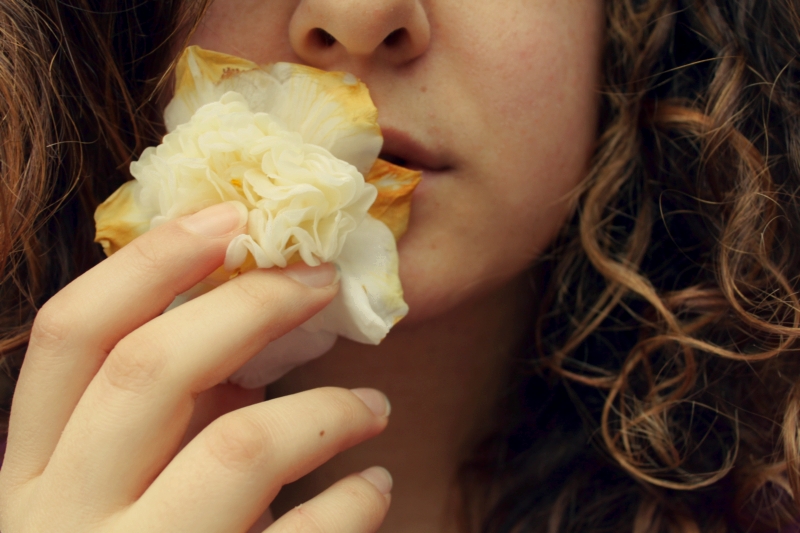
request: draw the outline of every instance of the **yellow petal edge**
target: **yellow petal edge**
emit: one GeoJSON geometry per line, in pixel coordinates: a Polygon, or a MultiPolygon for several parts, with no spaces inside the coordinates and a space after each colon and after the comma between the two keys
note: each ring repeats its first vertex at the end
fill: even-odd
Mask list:
{"type": "MultiPolygon", "coordinates": [[[[388,226],[397,241],[405,233],[410,215],[412,193],[421,180],[421,173],[377,159],[364,180],[377,187],[378,196],[369,210],[370,215],[388,226]]],[[[97,208],[95,213],[96,233],[95,242],[100,243],[108,257],[150,228],[150,217],[138,209],[135,196],[138,188],[137,180],[131,180],[122,186],[97,208]]],[[[231,80],[239,74],[260,68],[269,69],[270,65],[260,67],[254,62],[226,54],[191,46],[184,51],[176,66],[176,79],[175,98],[181,98],[196,110],[199,105],[193,107],[194,96],[205,90],[196,84],[197,77],[192,74],[190,66],[194,66],[202,71],[202,78],[212,85],[231,80]]],[[[348,111],[355,120],[375,121],[375,110],[365,85],[359,81],[354,82],[351,74],[340,72],[327,72],[301,65],[292,65],[293,71],[314,75],[323,91],[327,92],[333,100],[347,106],[348,111]]]]}
{"type": "Polygon", "coordinates": [[[257,69],[258,65],[252,61],[226,54],[203,49],[196,46],[189,46],[182,54],[178,61],[175,71],[175,96],[184,96],[200,92],[201,88],[196,86],[194,77],[190,68],[189,57],[194,56],[198,59],[195,64],[199,67],[203,74],[202,78],[209,81],[212,85],[216,85],[224,79],[231,77],[237,73],[257,69]]]}
{"type": "Polygon", "coordinates": [[[364,179],[375,186],[378,191],[378,196],[369,210],[370,215],[388,226],[397,241],[406,232],[410,216],[412,193],[421,180],[421,172],[412,170],[378,159],[364,179]]]}
{"type": "Polygon", "coordinates": [[[124,184],[102,203],[97,208],[94,215],[96,230],[95,242],[101,245],[106,256],[110,256],[121,248],[129,243],[134,239],[150,229],[150,217],[145,216],[136,204],[135,191],[138,187],[138,183],[135,179],[124,184]]]}

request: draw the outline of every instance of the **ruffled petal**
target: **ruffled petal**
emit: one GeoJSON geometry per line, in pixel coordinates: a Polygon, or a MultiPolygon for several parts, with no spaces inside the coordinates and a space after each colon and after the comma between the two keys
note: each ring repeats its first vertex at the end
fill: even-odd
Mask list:
{"type": "Polygon", "coordinates": [[[407,314],[409,308],[403,299],[403,293],[399,278],[399,269],[396,243],[391,232],[385,225],[368,215],[358,228],[349,235],[340,255],[335,262],[341,273],[339,292],[332,303],[305,324],[304,329],[311,331],[329,331],[361,343],[378,344],[395,324],[407,314]]]}
{"type": "Polygon", "coordinates": [[[188,122],[192,116],[201,106],[218,100],[227,90],[220,87],[219,82],[224,78],[238,72],[244,72],[258,68],[258,65],[250,61],[230,55],[203,49],[192,45],[184,51],[176,65],[175,76],[176,83],[173,97],[165,109],[164,118],[167,131],[172,131],[179,125],[188,122]]]}
{"type": "MultiPolygon", "coordinates": [[[[276,94],[269,112],[284,122],[290,130],[300,132],[306,142],[318,145],[328,150],[336,157],[352,164],[363,174],[367,173],[380,153],[383,140],[377,120],[377,111],[369,96],[366,86],[351,74],[342,72],[327,72],[301,65],[286,63],[276,63],[268,68],[267,72],[281,83],[281,91],[276,94]]],[[[250,72],[242,78],[255,77],[255,73],[250,72]]]]}
{"type": "Polygon", "coordinates": [[[282,122],[290,130],[300,133],[306,143],[317,145],[327,150],[336,157],[354,165],[363,175],[368,172],[379,154],[383,141],[377,121],[377,110],[371,100],[366,86],[351,74],[340,72],[327,72],[298,64],[278,63],[260,67],[247,60],[190,46],[182,55],[176,68],[176,94],[165,110],[165,122],[169,131],[188,121],[197,109],[203,105],[218,100],[226,91],[234,91],[244,96],[252,111],[268,113],[282,122]]]}
{"type": "Polygon", "coordinates": [[[376,112],[365,86],[350,74],[325,72],[299,65],[279,64],[263,67],[239,58],[190,46],[179,61],[175,95],[164,113],[169,133],[159,147],[147,149],[130,168],[135,180],[126,184],[99,207],[96,214],[97,238],[109,255],[138,236],[161,223],[225,200],[248,212],[248,232],[232,240],[224,266],[175,300],[171,308],[198,296],[252,268],[283,267],[300,260],[312,265],[333,260],[341,272],[340,291],[332,303],[309,321],[269,345],[229,379],[245,387],[258,387],[278,378],[292,368],[331,349],[337,334],[361,343],[378,344],[408,310],[400,284],[396,242],[407,228],[412,193],[421,174],[377,159],[382,143],[376,112]]]}

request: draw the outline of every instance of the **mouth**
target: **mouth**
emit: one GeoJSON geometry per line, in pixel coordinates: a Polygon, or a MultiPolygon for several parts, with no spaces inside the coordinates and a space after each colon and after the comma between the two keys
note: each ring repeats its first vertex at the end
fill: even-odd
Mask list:
{"type": "Polygon", "coordinates": [[[406,133],[388,128],[383,130],[384,144],[379,157],[393,164],[413,170],[423,171],[424,173],[443,172],[452,168],[446,157],[428,149],[422,144],[406,133]]]}

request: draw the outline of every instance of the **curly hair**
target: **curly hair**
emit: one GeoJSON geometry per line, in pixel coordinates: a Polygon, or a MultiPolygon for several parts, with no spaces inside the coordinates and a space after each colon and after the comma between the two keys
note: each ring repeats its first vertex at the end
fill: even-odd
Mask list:
{"type": "Polygon", "coordinates": [[[172,60],[170,51],[174,41],[187,38],[191,24],[198,22],[203,2],[119,0],[111,3],[98,0],[6,0],[0,3],[0,186],[0,368],[0,420],[0,434],[5,433],[13,388],[36,312],[47,299],[104,257],[94,242],[93,214],[97,204],[129,178],[127,164],[147,146],[158,143],[163,134],[159,96],[172,60]]]}
{"type": "MultiPolygon", "coordinates": [[[[497,428],[463,468],[465,525],[487,533],[530,531],[567,532],[777,531],[797,522],[800,511],[800,363],[796,358],[800,311],[797,293],[800,253],[792,229],[800,227],[800,14],[794,0],[607,0],[602,118],[592,168],[577,194],[577,210],[554,245],[535,267],[544,295],[530,315],[536,319],[510,370],[510,385],[500,404],[497,428]]],[[[35,312],[50,296],[102,258],[92,239],[92,214],[97,203],[127,179],[128,162],[163,135],[159,99],[176,48],[199,20],[205,1],[6,0],[0,4],[0,358],[10,378],[0,385],[0,408],[7,409],[35,312]]]]}
{"type": "Polygon", "coordinates": [[[800,224],[800,13],[794,0],[607,0],[602,121],[591,172],[580,189],[577,211],[539,267],[545,274],[545,291],[529,341],[514,369],[515,380],[503,409],[502,425],[464,469],[465,484],[472,488],[469,508],[482,503],[477,522],[485,532],[672,531],[778,531],[800,521],[800,361],[797,356],[800,333],[800,240],[794,234],[800,224]],[[476,491],[476,483],[492,489],[476,491]]]}

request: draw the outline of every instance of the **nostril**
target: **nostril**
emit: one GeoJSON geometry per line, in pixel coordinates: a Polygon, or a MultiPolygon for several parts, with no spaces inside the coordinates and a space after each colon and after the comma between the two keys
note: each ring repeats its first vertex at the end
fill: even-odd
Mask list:
{"type": "Polygon", "coordinates": [[[391,32],[384,40],[383,43],[388,47],[393,47],[398,45],[403,39],[407,33],[407,31],[404,27],[391,32]]]}
{"type": "Polygon", "coordinates": [[[326,31],[320,28],[315,28],[312,32],[311,38],[315,43],[324,48],[328,48],[332,46],[336,43],[336,39],[332,35],[326,31]]]}

